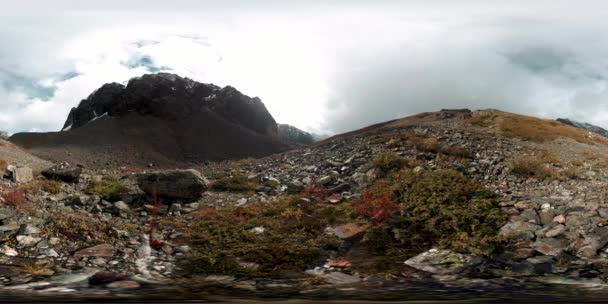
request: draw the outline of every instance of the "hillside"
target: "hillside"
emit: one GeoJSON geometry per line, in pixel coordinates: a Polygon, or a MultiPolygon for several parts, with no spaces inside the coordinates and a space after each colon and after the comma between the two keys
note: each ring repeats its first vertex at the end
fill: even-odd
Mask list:
{"type": "MultiPolygon", "coordinates": [[[[188,171],[96,170],[85,169],[77,185],[39,179],[27,185],[8,184],[16,191],[25,191],[31,208],[21,208],[30,217],[13,214],[1,222],[10,234],[2,252],[19,252],[5,262],[34,261],[43,266],[34,280],[40,285],[24,285],[17,274],[7,274],[6,285],[33,293],[72,287],[62,279],[67,271],[86,283],[75,292],[119,293],[125,285],[140,294],[172,287],[176,299],[218,288],[229,294],[265,295],[278,292],[282,295],[314,295],[322,298],[337,291],[355,297],[372,292],[383,298],[389,294],[399,299],[421,290],[448,293],[478,290],[483,292],[557,290],[554,283],[577,284],[577,288],[602,285],[608,270],[608,203],[605,199],[608,180],[608,138],[558,122],[493,110],[441,110],[390,121],[333,137],[315,144],[256,159],[215,162],[188,171]],[[38,241],[54,245],[37,246],[38,241]]],[[[73,130],[112,126],[111,115],[73,130]]],[[[7,210],[21,205],[6,195],[7,210]]],[[[130,114],[129,121],[145,120],[141,114],[130,114]]]]}
{"type": "Polygon", "coordinates": [[[72,110],[66,120],[63,131],[44,133],[19,133],[10,137],[10,141],[26,149],[36,156],[57,162],[66,161],[96,168],[126,166],[146,166],[150,164],[162,167],[183,167],[191,163],[201,163],[205,161],[264,156],[289,149],[289,145],[279,140],[276,122],[259,99],[247,97],[232,87],[220,88],[210,84],[203,84],[171,74],[160,73],[131,79],[126,86],[114,83],[104,85],[72,110]]]}

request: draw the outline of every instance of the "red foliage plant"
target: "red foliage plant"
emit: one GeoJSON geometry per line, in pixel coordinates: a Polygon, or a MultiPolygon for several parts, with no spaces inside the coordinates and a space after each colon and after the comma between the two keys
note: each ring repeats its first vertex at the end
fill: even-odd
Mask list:
{"type": "Polygon", "coordinates": [[[9,191],[5,192],[2,196],[4,200],[5,204],[9,205],[16,208],[21,207],[26,201],[25,195],[25,191],[22,189],[15,189],[17,190],[9,191]]]}
{"type": "Polygon", "coordinates": [[[389,222],[392,218],[393,214],[399,210],[399,204],[391,199],[389,194],[375,197],[367,190],[362,193],[361,201],[355,201],[355,212],[359,215],[364,217],[369,220],[372,225],[376,227],[380,227],[389,222]]]}
{"type": "Polygon", "coordinates": [[[314,184],[308,186],[302,191],[301,195],[304,197],[309,198],[323,199],[328,195],[323,187],[319,185],[314,184]]]}

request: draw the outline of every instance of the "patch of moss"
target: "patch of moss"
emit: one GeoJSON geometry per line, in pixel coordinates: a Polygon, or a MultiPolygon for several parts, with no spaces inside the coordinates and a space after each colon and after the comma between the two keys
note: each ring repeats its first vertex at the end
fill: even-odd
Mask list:
{"type": "Polygon", "coordinates": [[[117,178],[108,175],[103,177],[100,182],[95,182],[91,183],[85,191],[87,194],[98,195],[101,199],[106,200],[111,202],[119,200],[121,195],[127,193],[128,189],[119,182],[117,178]]]}
{"type": "Polygon", "coordinates": [[[211,212],[201,213],[199,220],[192,228],[188,236],[193,250],[188,254],[181,267],[187,275],[200,274],[221,274],[271,276],[282,270],[302,270],[320,259],[322,248],[329,246],[338,246],[335,239],[324,234],[325,227],[335,219],[327,209],[334,207],[307,202],[295,197],[289,197],[270,203],[254,203],[239,207],[233,207],[211,212]],[[254,263],[259,266],[254,269],[246,267],[244,263],[254,263]]]}
{"type": "Polygon", "coordinates": [[[242,192],[252,191],[257,188],[257,184],[251,181],[249,181],[247,177],[243,175],[235,175],[233,176],[221,178],[217,180],[211,184],[211,188],[217,191],[242,192]]]}
{"type": "Polygon", "coordinates": [[[361,244],[387,261],[399,261],[434,247],[447,248],[463,252],[486,254],[493,252],[498,241],[497,231],[506,222],[506,215],[499,209],[497,196],[454,170],[446,170],[414,172],[410,170],[401,170],[375,183],[369,190],[374,195],[379,196],[390,194],[391,198],[400,207],[393,214],[392,218],[384,223],[368,229],[361,244]]]}

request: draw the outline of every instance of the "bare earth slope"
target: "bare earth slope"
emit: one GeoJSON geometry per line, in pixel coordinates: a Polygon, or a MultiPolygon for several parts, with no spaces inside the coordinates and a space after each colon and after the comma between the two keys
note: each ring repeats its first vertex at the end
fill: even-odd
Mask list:
{"type": "Polygon", "coordinates": [[[12,143],[0,139],[0,160],[4,161],[8,164],[13,164],[18,165],[27,166],[37,171],[45,169],[52,166],[52,163],[34,156],[26,152],[12,143]]]}

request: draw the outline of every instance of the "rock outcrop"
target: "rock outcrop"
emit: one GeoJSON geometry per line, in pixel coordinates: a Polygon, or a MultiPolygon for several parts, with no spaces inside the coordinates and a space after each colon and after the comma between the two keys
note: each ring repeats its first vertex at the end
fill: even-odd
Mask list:
{"type": "Polygon", "coordinates": [[[278,124],[278,136],[286,141],[291,142],[298,144],[308,145],[314,143],[315,139],[312,134],[301,130],[293,126],[286,124],[278,124]]]}

